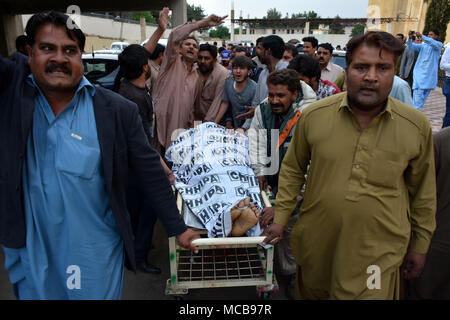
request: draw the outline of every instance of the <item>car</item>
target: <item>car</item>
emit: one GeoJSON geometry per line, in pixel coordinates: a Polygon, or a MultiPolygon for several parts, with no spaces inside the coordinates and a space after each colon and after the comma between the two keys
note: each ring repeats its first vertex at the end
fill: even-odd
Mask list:
{"type": "MultiPolygon", "coordinates": [[[[167,47],[167,43],[168,39],[167,39],[162,38],[158,40],[158,43],[166,47],[167,47]]],[[[143,46],[147,43],[149,39],[147,39],[140,44],[143,46]]]]}
{"type": "Polygon", "coordinates": [[[340,66],[345,69],[346,65],[346,51],[342,50],[333,50],[332,59],[331,57],[331,62],[340,66]]]}
{"type": "Polygon", "coordinates": [[[111,50],[123,51],[128,45],[129,47],[129,43],[127,42],[113,42],[110,47],[110,51],[111,50]]]}
{"type": "Polygon", "coordinates": [[[299,54],[303,54],[303,43],[298,43],[294,46],[296,46],[299,54]]]}
{"type": "Polygon", "coordinates": [[[87,53],[82,55],[82,60],[84,67],[84,76],[93,84],[98,84],[113,91],[114,85],[114,81],[119,69],[118,53],[101,54],[94,52],[92,53],[87,53]]]}

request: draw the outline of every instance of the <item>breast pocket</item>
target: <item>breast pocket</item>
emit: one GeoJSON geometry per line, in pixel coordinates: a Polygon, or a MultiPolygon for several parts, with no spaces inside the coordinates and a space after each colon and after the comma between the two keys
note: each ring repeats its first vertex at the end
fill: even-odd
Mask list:
{"type": "Polygon", "coordinates": [[[81,139],[72,137],[71,135],[59,139],[58,144],[55,162],[56,168],[58,171],[84,179],[91,179],[98,170],[100,165],[100,148],[96,139],[86,137],[81,139]]]}
{"type": "Polygon", "coordinates": [[[396,189],[399,187],[399,183],[407,166],[407,162],[402,154],[395,153],[377,149],[372,152],[372,156],[369,162],[368,167],[367,182],[371,184],[376,186],[396,189]]]}

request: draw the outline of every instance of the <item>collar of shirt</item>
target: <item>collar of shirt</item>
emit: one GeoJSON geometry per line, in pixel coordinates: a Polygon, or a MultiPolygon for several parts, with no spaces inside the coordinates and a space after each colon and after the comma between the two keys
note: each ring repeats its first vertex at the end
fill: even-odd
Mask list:
{"type": "MultiPolygon", "coordinates": [[[[377,115],[377,117],[382,115],[382,114],[386,112],[391,117],[389,118],[394,119],[393,112],[392,113],[391,99],[388,97],[386,106],[384,110],[377,115]]],[[[353,115],[353,111],[349,105],[348,100],[348,94],[345,94],[345,95],[340,104],[338,109],[339,111],[344,108],[348,109],[353,115]]]]}
{"type": "MultiPolygon", "coordinates": [[[[78,103],[81,92],[87,92],[92,98],[95,93],[95,87],[83,76],[80,82],[72,100],[68,104],[61,113],[73,107],[72,114],[72,121],[77,108],[79,103],[78,103]]],[[[27,79],[27,82],[38,90],[40,99],[36,100],[38,104],[42,106],[48,122],[51,123],[55,121],[57,117],[56,117],[51,109],[45,96],[36,82],[33,74],[30,74],[27,79]]]]}
{"type": "MultiPolygon", "coordinates": [[[[87,80],[85,76],[83,76],[81,80],[75,93],[75,95],[79,93],[79,91],[85,87],[87,88],[88,94],[89,92],[91,96],[94,96],[95,92],[95,87],[87,80]]],[[[37,88],[41,95],[42,94],[43,94],[41,90],[37,84],[33,75],[34,74],[30,74],[27,79],[28,83],[32,85],[33,87],[37,88]]]]}
{"type": "Polygon", "coordinates": [[[325,68],[325,70],[330,71],[331,71],[331,64],[332,64],[330,60],[325,68]]]}

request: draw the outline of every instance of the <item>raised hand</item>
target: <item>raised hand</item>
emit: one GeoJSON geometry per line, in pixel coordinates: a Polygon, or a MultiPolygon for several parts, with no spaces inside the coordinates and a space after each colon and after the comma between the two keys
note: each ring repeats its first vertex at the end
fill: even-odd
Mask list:
{"type": "Polygon", "coordinates": [[[158,25],[161,29],[166,30],[169,20],[169,14],[170,10],[168,7],[164,7],[160,12],[159,14],[158,25]]]}
{"type": "Polygon", "coordinates": [[[224,23],[225,18],[229,16],[228,15],[221,17],[218,16],[213,14],[213,15],[208,16],[207,18],[199,22],[201,22],[200,28],[205,28],[218,26],[224,23]]]}

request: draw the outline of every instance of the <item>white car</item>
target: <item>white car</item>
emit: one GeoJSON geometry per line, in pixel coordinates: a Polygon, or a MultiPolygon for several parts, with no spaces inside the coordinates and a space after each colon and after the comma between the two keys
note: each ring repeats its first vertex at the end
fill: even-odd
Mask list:
{"type": "MultiPolygon", "coordinates": [[[[160,44],[166,47],[167,47],[167,43],[168,39],[161,39],[157,42],[160,44]]],[[[148,39],[144,41],[140,44],[143,46],[150,40],[148,39]]]]}
{"type": "Polygon", "coordinates": [[[82,60],[84,67],[84,75],[91,83],[95,84],[99,84],[104,87],[112,90],[114,86],[114,81],[119,69],[118,53],[107,53],[109,54],[101,53],[94,52],[92,53],[87,53],[82,55],[82,60]]]}
{"type": "Polygon", "coordinates": [[[129,43],[125,42],[113,42],[110,47],[110,51],[111,50],[123,51],[128,45],[129,47],[129,43]]]}

